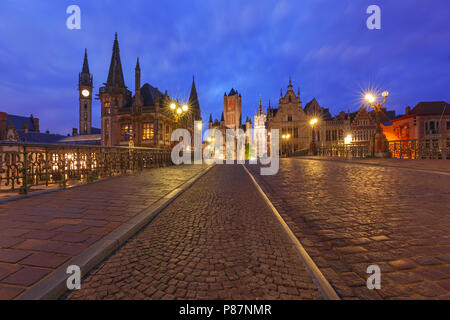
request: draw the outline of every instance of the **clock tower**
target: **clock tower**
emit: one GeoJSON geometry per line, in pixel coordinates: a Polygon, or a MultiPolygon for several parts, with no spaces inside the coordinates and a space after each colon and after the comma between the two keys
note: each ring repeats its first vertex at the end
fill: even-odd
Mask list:
{"type": "Polygon", "coordinates": [[[86,48],[84,59],[82,71],[79,75],[79,134],[82,135],[91,134],[92,120],[92,98],[93,80],[93,76],[90,74],[87,56],[87,50],[86,48]]]}

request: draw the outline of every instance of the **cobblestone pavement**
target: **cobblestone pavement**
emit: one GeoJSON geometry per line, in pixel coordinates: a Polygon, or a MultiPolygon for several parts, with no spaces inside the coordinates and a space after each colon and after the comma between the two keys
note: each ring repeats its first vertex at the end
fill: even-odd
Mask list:
{"type": "Polygon", "coordinates": [[[156,219],[105,261],[95,268],[82,282],[82,289],[71,292],[67,298],[72,299],[316,299],[320,298],[319,292],[311,280],[291,243],[273,214],[266,205],[241,165],[216,165],[211,171],[201,178],[162,212],[156,219]]]}
{"type": "Polygon", "coordinates": [[[260,176],[258,167],[253,165],[248,167],[317,265],[343,298],[378,299],[401,299],[405,298],[422,299],[450,299],[450,180],[448,174],[443,174],[396,168],[360,165],[351,163],[295,159],[281,159],[279,174],[272,176],[260,176]],[[381,290],[368,290],[366,286],[367,266],[377,264],[381,269],[381,290]]]}
{"type": "Polygon", "coordinates": [[[176,166],[163,168],[146,170],[139,174],[119,177],[87,185],[0,204],[0,299],[12,299],[37,282],[102,238],[205,168],[204,166],[176,166]]]}

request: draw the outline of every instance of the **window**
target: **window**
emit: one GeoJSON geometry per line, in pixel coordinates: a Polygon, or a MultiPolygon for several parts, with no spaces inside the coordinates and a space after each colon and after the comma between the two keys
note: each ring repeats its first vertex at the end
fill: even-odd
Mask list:
{"type": "Polygon", "coordinates": [[[154,135],[154,124],[152,123],[143,123],[143,134],[142,139],[145,140],[149,140],[153,139],[154,135]]]}
{"type": "Polygon", "coordinates": [[[439,121],[435,120],[432,120],[425,122],[425,134],[439,134],[439,121]]]}
{"type": "Polygon", "coordinates": [[[87,108],[87,104],[84,104],[84,108],[86,111],[87,108]]]}
{"type": "Polygon", "coordinates": [[[294,128],[294,138],[298,138],[298,128],[294,128]]]}
{"type": "Polygon", "coordinates": [[[288,122],[292,121],[292,115],[288,115],[288,117],[287,121],[290,121],[288,122]]]}
{"type": "Polygon", "coordinates": [[[112,114],[111,113],[110,103],[108,102],[107,101],[104,105],[105,110],[105,114],[108,115],[112,114]]]}
{"type": "Polygon", "coordinates": [[[170,129],[169,126],[166,126],[165,135],[165,140],[167,143],[170,139],[169,134],[170,129]]]}
{"type": "Polygon", "coordinates": [[[122,141],[127,141],[131,138],[128,137],[133,134],[133,128],[131,123],[123,123],[121,126],[121,137],[122,141]]]}
{"type": "Polygon", "coordinates": [[[446,124],[446,129],[447,131],[450,130],[450,121],[447,121],[446,124]]]}
{"type": "Polygon", "coordinates": [[[84,112],[84,120],[87,121],[88,119],[88,117],[87,112],[84,112]]]}

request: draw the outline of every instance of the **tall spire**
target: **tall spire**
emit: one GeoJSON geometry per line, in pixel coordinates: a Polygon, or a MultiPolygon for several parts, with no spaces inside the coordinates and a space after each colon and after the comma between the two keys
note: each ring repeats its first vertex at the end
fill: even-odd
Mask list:
{"type": "Polygon", "coordinates": [[[88,60],[87,53],[87,47],[85,50],[84,60],[83,64],[82,73],[90,73],[89,70],[88,60]]]}
{"type": "Polygon", "coordinates": [[[137,106],[141,106],[141,94],[140,90],[141,76],[141,71],[139,63],[139,58],[138,56],[135,70],[135,105],[137,106]]]}
{"type": "Polygon", "coordinates": [[[288,91],[291,90],[292,90],[293,86],[292,87],[291,76],[289,76],[289,80],[288,91]]]}
{"type": "Polygon", "coordinates": [[[125,86],[121,62],[120,58],[119,45],[117,37],[117,31],[115,34],[115,38],[113,46],[113,50],[109,71],[108,77],[106,85],[109,86],[116,87],[120,87],[124,88],[125,86]]]}
{"type": "Polygon", "coordinates": [[[210,113],[209,123],[212,123],[213,122],[212,118],[212,114],[210,113]]]}
{"type": "Polygon", "coordinates": [[[259,107],[258,113],[260,116],[263,112],[262,105],[262,101],[260,96],[259,107]]]}
{"type": "Polygon", "coordinates": [[[200,109],[197,92],[196,89],[195,82],[195,78],[193,74],[193,76],[192,84],[191,88],[189,100],[189,106],[194,109],[200,109]]]}
{"type": "Polygon", "coordinates": [[[137,57],[137,61],[135,69],[140,71],[139,57],[137,57]]]}

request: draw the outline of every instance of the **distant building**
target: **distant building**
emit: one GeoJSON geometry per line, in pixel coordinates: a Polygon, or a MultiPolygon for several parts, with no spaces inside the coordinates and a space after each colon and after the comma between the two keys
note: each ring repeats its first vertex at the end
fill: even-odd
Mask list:
{"type": "MultiPolygon", "coordinates": [[[[125,84],[120,56],[117,33],[114,42],[107,81],[99,90],[99,97],[101,101],[101,137],[102,145],[109,146],[129,145],[164,148],[169,148],[174,144],[170,141],[172,132],[177,128],[183,127],[193,132],[193,122],[201,119],[200,110],[194,78],[193,80],[188,105],[189,111],[182,121],[177,122],[170,108],[170,104],[179,102],[167,95],[167,89],[164,94],[156,88],[146,83],[141,88],[141,70],[138,58],[135,69],[135,95],[129,90],[125,84]]],[[[79,89],[89,90],[89,78],[83,67],[83,72],[81,78],[83,82],[79,89]]],[[[90,104],[84,98],[79,102],[86,104],[88,111],[90,104]]],[[[89,126],[89,111],[88,115],[88,121],[79,124],[89,126]]]]}
{"type": "Polygon", "coordinates": [[[406,107],[405,114],[393,119],[390,124],[382,125],[383,131],[386,135],[388,140],[426,139],[436,139],[450,137],[450,106],[447,102],[441,101],[435,101],[433,102],[419,102],[412,110],[410,107],[406,107]]]}
{"type": "MultiPolygon", "coordinates": [[[[258,156],[262,156],[268,153],[269,148],[268,143],[266,127],[267,121],[267,114],[263,111],[262,102],[260,98],[258,110],[254,117],[254,130],[253,134],[256,154],[254,155],[258,156]]],[[[270,107],[270,99],[269,101],[269,109],[270,107]]]]}
{"type": "Polygon", "coordinates": [[[236,131],[241,130],[246,134],[245,143],[247,144],[252,138],[249,133],[252,128],[251,120],[247,117],[245,123],[242,125],[242,97],[236,89],[232,88],[228,94],[225,91],[224,98],[224,108],[219,122],[216,118],[214,122],[211,114],[209,119],[208,128],[211,130],[215,129],[220,131],[223,137],[221,154],[228,159],[236,159],[237,143],[236,139],[234,139],[235,146],[235,150],[234,154],[227,153],[226,146],[226,130],[228,129],[236,131]]]}
{"type": "Polygon", "coordinates": [[[269,132],[274,129],[279,129],[279,140],[280,152],[285,155],[289,149],[289,153],[301,150],[308,149],[311,139],[311,129],[309,125],[309,117],[302,108],[302,102],[300,98],[300,88],[298,91],[297,96],[294,92],[291,80],[290,78],[286,93],[284,96],[281,88],[279,103],[277,109],[269,107],[267,111],[267,128],[269,132]],[[282,139],[282,135],[290,134],[290,139],[287,141],[282,139]]]}
{"type": "Polygon", "coordinates": [[[39,119],[31,115],[27,117],[9,114],[0,111],[0,140],[7,141],[11,141],[29,143],[55,143],[66,137],[58,134],[42,133],[40,132],[39,123],[39,119]]]}

